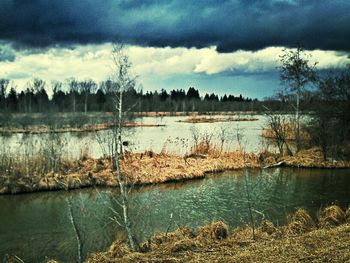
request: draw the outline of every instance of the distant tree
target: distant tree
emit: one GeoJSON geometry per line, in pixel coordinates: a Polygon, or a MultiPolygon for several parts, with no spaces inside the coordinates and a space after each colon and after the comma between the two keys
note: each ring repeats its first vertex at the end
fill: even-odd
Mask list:
{"type": "Polygon", "coordinates": [[[209,97],[209,100],[214,101],[219,101],[218,95],[217,95],[213,93],[211,93],[209,97]]]}
{"type": "Polygon", "coordinates": [[[58,111],[61,111],[65,109],[65,106],[67,101],[67,97],[66,93],[62,91],[62,82],[57,81],[53,81],[55,82],[52,82],[52,86],[53,92],[52,101],[51,101],[54,107],[56,107],[58,111]]]}
{"type": "Polygon", "coordinates": [[[17,96],[16,89],[13,87],[12,86],[7,97],[7,108],[12,112],[16,112],[18,108],[17,100],[17,96]]]}
{"type": "Polygon", "coordinates": [[[75,113],[77,109],[76,104],[77,106],[77,98],[79,94],[79,84],[77,80],[73,78],[67,80],[69,89],[69,97],[71,98],[72,106],[72,111],[75,113]]]}
{"type": "Polygon", "coordinates": [[[32,85],[32,89],[34,92],[34,100],[37,105],[36,111],[43,112],[47,110],[48,110],[48,106],[49,102],[48,96],[46,92],[45,87],[46,83],[43,80],[35,78],[33,81],[32,85]]]}
{"type": "Polygon", "coordinates": [[[78,83],[80,92],[83,96],[84,100],[84,113],[87,114],[88,106],[88,101],[89,95],[96,93],[97,85],[93,80],[85,80],[78,83]]]}
{"type": "Polygon", "coordinates": [[[195,99],[199,100],[200,98],[200,96],[198,90],[197,91],[194,87],[190,87],[187,92],[187,96],[186,94],[188,100],[192,100],[195,99]]]}
{"type": "Polygon", "coordinates": [[[200,96],[198,90],[197,91],[194,87],[190,87],[187,92],[186,96],[188,101],[189,101],[191,105],[192,103],[192,109],[191,109],[193,113],[195,111],[197,102],[200,101],[200,96]]]}
{"type": "Polygon", "coordinates": [[[172,90],[170,94],[172,100],[181,101],[179,100],[184,100],[186,98],[186,94],[184,90],[180,89],[181,90],[176,89],[178,90],[172,90]]]}
{"type": "Polygon", "coordinates": [[[27,88],[25,89],[24,94],[25,112],[28,113],[32,113],[34,104],[36,104],[35,102],[34,91],[33,84],[30,82],[27,83],[27,88]]]}
{"type": "Polygon", "coordinates": [[[100,111],[106,110],[105,106],[106,102],[106,96],[104,92],[103,92],[101,88],[99,88],[96,93],[95,99],[96,98],[97,109],[100,111]]]}
{"type": "Polygon", "coordinates": [[[116,84],[115,82],[110,79],[104,81],[100,84],[100,88],[103,92],[105,95],[106,100],[105,105],[107,111],[113,111],[114,107],[112,96],[113,91],[116,84]]]}
{"type": "Polygon", "coordinates": [[[9,80],[7,79],[0,79],[0,111],[5,111],[6,109],[6,95],[9,84],[9,80]]]}
{"type": "Polygon", "coordinates": [[[161,89],[159,96],[160,100],[164,102],[165,101],[167,100],[169,96],[166,90],[165,89],[161,89]]]}

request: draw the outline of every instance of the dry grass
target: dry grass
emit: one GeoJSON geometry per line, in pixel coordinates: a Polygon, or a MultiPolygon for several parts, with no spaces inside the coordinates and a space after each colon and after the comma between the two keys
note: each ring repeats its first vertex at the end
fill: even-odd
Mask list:
{"type": "MultiPolygon", "coordinates": [[[[140,184],[147,184],[162,183],[171,181],[191,179],[204,177],[208,173],[212,173],[219,172],[230,169],[241,169],[246,166],[249,167],[260,167],[258,157],[254,154],[247,154],[237,151],[218,155],[211,152],[199,158],[195,155],[190,155],[185,157],[175,155],[159,154],[149,151],[142,153],[127,153],[120,159],[121,168],[127,183],[131,185],[140,184]]],[[[66,189],[71,189],[90,186],[94,185],[99,186],[116,186],[116,180],[111,168],[111,161],[108,159],[93,159],[86,156],[80,160],[67,161],[62,166],[58,172],[53,173],[49,172],[43,174],[40,170],[34,170],[32,174],[28,174],[19,171],[17,176],[10,176],[5,173],[1,178],[0,194],[9,193],[14,193],[66,189]]]]}
{"type": "MultiPolygon", "coordinates": [[[[291,123],[284,123],[283,126],[282,130],[286,131],[285,132],[285,139],[287,140],[294,141],[296,138],[296,133],[294,127],[295,126],[291,123]]],[[[276,135],[274,131],[269,127],[267,128],[265,128],[262,133],[261,136],[265,138],[275,139],[276,137],[276,135]]],[[[300,133],[300,138],[303,140],[308,140],[310,139],[310,135],[307,132],[305,128],[306,127],[301,126],[300,133]]]]}
{"type": "Polygon", "coordinates": [[[276,236],[281,234],[280,230],[276,227],[275,226],[271,221],[265,219],[261,222],[260,227],[258,230],[258,232],[260,231],[269,235],[275,235],[276,233],[276,236]]]}
{"type": "Polygon", "coordinates": [[[303,209],[298,209],[295,213],[289,216],[288,217],[288,224],[283,228],[284,232],[288,235],[300,235],[300,234],[308,232],[315,228],[315,224],[308,212],[303,209]]]}
{"type": "Polygon", "coordinates": [[[345,223],[346,219],[346,214],[339,206],[335,205],[331,205],[331,206],[325,208],[319,211],[318,216],[319,223],[320,227],[325,228],[327,228],[337,226],[342,224],[345,223]]]}
{"type": "MultiPolygon", "coordinates": [[[[54,132],[55,133],[78,132],[92,132],[111,129],[116,125],[111,122],[107,122],[109,123],[86,124],[81,127],[62,127],[53,129],[50,127],[44,125],[28,126],[26,128],[6,127],[0,127],[0,133],[18,133],[35,134],[50,133],[54,132]]],[[[123,126],[128,128],[137,127],[160,127],[166,125],[156,124],[147,124],[135,122],[125,122],[123,126]]]]}
{"type": "Polygon", "coordinates": [[[346,216],[347,222],[350,222],[350,206],[346,211],[346,216]]]}
{"type": "Polygon", "coordinates": [[[219,155],[211,153],[203,155],[189,155],[185,157],[175,155],[159,154],[154,153],[150,154],[149,153],[131,154],[127,156],[122,160],[121,165],[122,169],[130,184],[161,183],[169,181],[191,179],[204,177],[208,173],[213,173],[231,169],[241,169],[246,166],[251,168],[256,167],[260,167],[259,161],[257,155],[253,154],[244,154],[238,150],[233,152],[225,153],[219,155]]]}
{"type": "Polygon", "coordinates": [[[224,122],[228,122],[245,121],[255,121],[259,120],[257,118],[249,117],[231,118],[216,118],[200,117],[196,117],[192,116],[192,117],[182,120],[177,121],[179,122],[192,123],[209,123],[224,122]]]}
{"type": "Polygon", "coordinates": [[[257,114],[257,112],[251,111],[213,111],[201,112],[195,111],[197,112],[137,112],[133,113],[134,116],[141,117],[155,117],[174,116],[188,116],[209,115],[238,115],[257,114]]]}
{"type": "MultiPolygon", "coordinates": [[[[201,178],[205,177],[208,173],[215,173],[227,170],[240,169],[245,167],[252,168],[258,168],[280,162],[287,166],[314,168],[346,168],[350,167],[349,162],[345,161],[332,162],[323,160],[321,151],[315,148],[301,151],[294,156],[290,156],[281,158],[276,155],[265,152],[260,154],[246,153],[239,151],[226,152],[222,153],[214,147],[204,142],[200,142],[196,147],[192,148],[193,153],[183,156],[163,153],[159,154],[149,151],[141,153],[126,153],[121,158],[121,168],[127,183],[131,185],[144,184],[152,184],[191,179],[201,178]]],[[[3,169],[0,175],[0,194],[42,191],[79,188],[93,186],[106,186],[113,187],[117,185],[115,177],[112,171],[110,159],[104,158],[94,159],[83,153],[80,160],[62,160],[59,169],[53,173],[49,171],[44,172],[40,167],[44,167],[42,160],[38,160],[32,163],[31,167],[37,167],[30,172],[32,173],[27,173],[25,167],[12,169],[10,173],[3,169]]]]}
{"type": "Polygon", "coordinates": [[[350,163],[347,161],[334,161],[324,160],[322,151],[318,148],[310,148],[312,149],[302,150],[300,151],[293,156],[287,156],[283,158],[284,161],[287,166],[299,167],[314,168],[348,168],[350,167],[350,163]]]}
{"type": "Polygon", "coordinates": [[[223,222],[221,221],[217,221],[205,226],[198,229],[196,233],[196,237],[200,240],[205,242],[209,240],[220,240],[224,239],[228,237],[229,230],[227,225],[223,222]]]}
{"type": "MultiPolygon", "coordinates": [[[[255,241],[251,239],[251,230],[249,227],[237,228],[232,233],[228,233],[228,228],[223,222],[215,222],[199,229],[194,233],[186,227],[184,230],[179,229],[172,233],[164,234],[158,234],[151,239],[147,252],[143,253],[130,252],[120,253],[121,256],[111,256],[110,250],[103,253],[92,254],[87,261],[88,263],[101,262],[296,262],[300,261],[311,262],[346,262],[350,260],[350,250],[347,248],[350,241],[350,225],[346,224],[333,228],[324,228],[316,229],[315,225],[305,210],[299,210],[290,217],[290,221],[288,225],[284,227],[278,228],[268,221],[264,221],[257,230],[258,237],[255,241]],[[297,232],[292,235],[284,230],[290,228],[290,224],[298,222],[297,232]]],[[[292,228],[295,230],[295,224],[292,228]]]]}

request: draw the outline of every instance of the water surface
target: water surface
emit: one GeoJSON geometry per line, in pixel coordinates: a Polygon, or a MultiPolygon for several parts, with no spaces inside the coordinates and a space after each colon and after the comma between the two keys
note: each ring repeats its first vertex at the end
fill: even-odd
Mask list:
{"type": "MultiPolygon", "coordinates": [[[[217,175],[209,175],[206,179],[189,181],[182,183],[171,183],[137,189],[133,190],[130,196],[131,204],[131,216],[134,228],[140,239],[149,237],[156,232],[165,231],[168,227],[172,230],[179,226],[186,225],[195,229],[214,220],[222,220],[233,227],[243,225],[249,222],[247,201],[250,201],[254,210],[259,211],[254,213],[257,221],[261,220],[262,214],[276,224],[284,224],[286,215],[300,207],[306,208],[314,216],[319,208],[334,202],[345,208],[349,203],[350,170],[295,169],[289,168],[277,168],[279,169],[249,170],[247,176],[243,176],[243,171],[230,171],[217,175]],[[252,198],[247,200],[247,188],[252,198]]],[[[46,258],[54,258],[66,262],[76,262],[76,242],[73,229],[70,221],[67,202],[68,197],[72,200],[74,215],[83,238],[83,250],[84,258],[89,252],[105,250],[114,239],[124,239],[123,230],[111,219],[121,210],[116,201],[119,195],[117,189],[84,189],[67,192],[49,192],[8,196],[0,196],[0,260],[6,254],[14,254],[29,262],[40,262],[46,258]]]]}

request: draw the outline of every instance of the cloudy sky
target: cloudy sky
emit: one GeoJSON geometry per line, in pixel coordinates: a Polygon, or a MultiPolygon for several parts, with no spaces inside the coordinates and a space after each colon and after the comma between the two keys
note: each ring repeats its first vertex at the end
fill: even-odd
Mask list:
{"type": "Polygon", "coordinates": [[[111,42],[122,42],[126,44],[127,51],[133,64],[133,73],[138,76],[138,83],[142,85],[144,90],[186,88],[193,86],[199,89],[201,93],[209,92],[226,93],[261,98],[271,95],[280,85],[276,69],[278,58],[284,48],[292,48],[300,42],[310,53],[320,69],[335,70],[343,68],[350,60],[350,1],[344,0],[163,0],[0,0],[0,78],[10,78],[21,89],[27,81],[35,77],[41,78],[49,82],[53,80],[63,80],[70,77],[81,79],[91,78],[97,81],[105,80],[111,73],[111,42]]]}

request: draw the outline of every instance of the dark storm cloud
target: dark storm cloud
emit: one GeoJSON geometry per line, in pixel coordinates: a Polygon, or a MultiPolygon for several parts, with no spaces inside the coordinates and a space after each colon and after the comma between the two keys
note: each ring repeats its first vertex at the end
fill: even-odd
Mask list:
{"type": "Polygon", "coordinates": [[[132,44],[161,47],[166,46],[202,47],[216,44],[219,52],[229,52],[239,49],[256,50],[269,46],[285,46],[289,47],[299,43],[309,49],[343,50],[350,51],[350,0],[265,0],[201,0],[195,1],[181,0],[145,1],[133,0],[83,0],[0,0],[0,40],[11,41],[16,47],[41,47],[82,43],[101,43],[111,41],[121,41],[132,44]]]}

